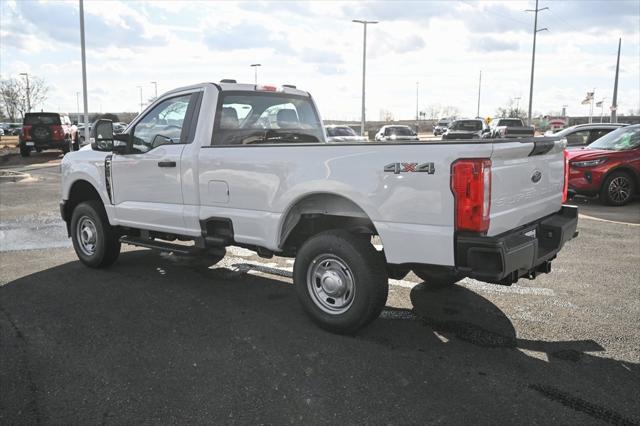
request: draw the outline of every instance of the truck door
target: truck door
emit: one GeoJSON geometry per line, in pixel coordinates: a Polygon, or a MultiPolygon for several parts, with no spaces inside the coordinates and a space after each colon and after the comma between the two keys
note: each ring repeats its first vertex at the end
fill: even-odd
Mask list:
{"type": "Polygon", "coordinates": [[[193,111],[200,98],[198,94],[186,93],[167,98],[159,103],[142,117],[129,132],[132,136],[132,152],[125,155],[113,155],[112,164],[113,197],[116,218],[122,225],[180,233],[184,230],[183,201],[181,186],[181,156],[185,145],[191,141],[193,111]]]}

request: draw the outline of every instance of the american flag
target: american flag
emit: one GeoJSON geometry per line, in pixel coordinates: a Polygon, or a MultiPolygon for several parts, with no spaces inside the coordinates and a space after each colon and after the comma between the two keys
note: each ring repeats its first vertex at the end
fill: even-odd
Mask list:
{"type": "Polygon", "coordinates": [[[586,98],[580,103],[584,104],[588,104],[592,102],[594,98],[594,92],[587,92],[586,98]]]}

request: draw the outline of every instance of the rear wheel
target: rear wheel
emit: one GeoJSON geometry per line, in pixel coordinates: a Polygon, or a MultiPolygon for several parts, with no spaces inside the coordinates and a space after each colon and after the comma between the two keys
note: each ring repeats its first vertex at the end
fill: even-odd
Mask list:
{"type": "Polygon", "coordinates": [[[414,274],[416,275],[425,282],[430,285],[439,286],[448,286],[460,281],[463,277],[450,268],[438,266],[427,266],[413,269],[414,274]]]}
{"type": "Polygon", "coordinates": [[[294,283],[298,297],[306,311],[319,326],[332,332],[343,334],[350,334],[355,332],[377,318],[384,307],[388,293],[388,280],[384,258],[374,249],[369,240],[341,230],[323,232],[312,237],[304,243],[297,254],[294,267],[294,283]]]}
{"type": "Polygon", "coordinates": [[[631,200],[635,193],[635,183],[632,177],[626,173],[621,171],[610,174],[605,180],[600,192],[600,200],[608,204],[615,206],[620,206],[626,204],[631,200]]]}
{"type": "Polygon", "coordinates": [[[71,235],[74,248],[79,259],[86,265],[93,268],[99,268],[111,265],[117,258],[120,252],[121,246],[117,234],[109,223],[103,206],[100,201],[90,200],[79,204],[73,211],[71,222],[71,235]]]}
{"type": "Polygon", "coordinates": [[[31,148],[21,144],[20,147],[20,153],[21,157],[29,157],[31,152],[31,148]]]}

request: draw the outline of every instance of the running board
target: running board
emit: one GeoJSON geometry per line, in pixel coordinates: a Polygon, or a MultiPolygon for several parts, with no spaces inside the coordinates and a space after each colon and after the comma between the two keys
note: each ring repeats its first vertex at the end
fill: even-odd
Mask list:
{"type": "Polygon", "coordinates": [[[123,236],[118,240],[122,243],[166,252],[171,252],[183,255],[194,255],[203,252],[203,249],[193,246],[186,246],[163,242],[151,239],[123,236]]]}

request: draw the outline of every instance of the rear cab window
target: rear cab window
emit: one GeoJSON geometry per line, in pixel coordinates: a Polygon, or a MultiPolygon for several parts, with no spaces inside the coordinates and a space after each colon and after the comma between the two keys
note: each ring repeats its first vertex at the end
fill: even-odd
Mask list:
{"type": "Polygon", "coordinates": [[[216,114],[212,144],[218,146],[259,144],[298,143],[318,143],[324,141],[324,130],[311,99],[305,96],[275,92],[230,91],[221,93],[216,114]]]}
{"type": "Polygon", "coordinates": [[[49,125],[61,125],[61,118],[59,114],[53,113],[25,113],[23,124],[26,125],[36,125],[40,124],[49,125]]]}

